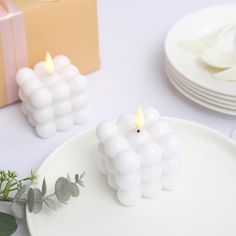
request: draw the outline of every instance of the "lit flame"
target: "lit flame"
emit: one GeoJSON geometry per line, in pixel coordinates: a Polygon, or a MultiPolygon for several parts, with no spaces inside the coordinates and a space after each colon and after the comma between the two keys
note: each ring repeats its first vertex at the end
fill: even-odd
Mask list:
{"type": "Polygon", "coordinates": [[[138,107],[135,115],[135,124],[137,128],[137,129],[141,129],[143,127],[144,123],[144,119],[143,112],[141,108],[142,107],[138,107]]]}
{"type": "Polygon", "coordinates": [[[48,74],[53,74],[54,70],[54,66],[53,61],[49,53],[47,51],[44,64],[46,70],[48,74]]]}

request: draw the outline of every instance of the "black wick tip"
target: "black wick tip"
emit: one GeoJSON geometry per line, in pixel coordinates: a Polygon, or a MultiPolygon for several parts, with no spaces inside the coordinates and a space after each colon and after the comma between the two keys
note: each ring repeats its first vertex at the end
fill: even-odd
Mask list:
{"type": "Polygon", "coordinates": [[[139,130],[138,128],[137,133],[140,133],[140,129],[139,130]]]}

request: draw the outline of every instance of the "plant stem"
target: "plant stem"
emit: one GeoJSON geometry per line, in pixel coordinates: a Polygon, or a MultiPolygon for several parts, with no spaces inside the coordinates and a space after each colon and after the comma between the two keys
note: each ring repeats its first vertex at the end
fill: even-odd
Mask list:
{"type": "Polygon", "coordinates": [[[26,178],[18,180],[21,181],[27,181],[32,179],[29,177],[26,178]]]}
{"type": "Polygon", "coordinates": [[[16,188],[10,189],[9,192],[13,191],[18,190],[17,186],[16,188]]]}
{"type": "MultiPolygon", "coordinates": [[[[14,191],[19,189],[17,188],[12,188],[14,189],[9,189],[8,192],[14,191]]],[[[0,194],[4,193],[5,191],[6,190],[2,190],[1,192],[0,190],[0,194]]]]}
{"type": "Polygon", "coordinates": [[[26,203],[26,199],[19,199],[9,198],[11,197],[7,198],[4,198],[0,197],[0,201],[7,202],[12,202],[10,203],[15,202],[25,204],[26,203]]]}
{"type": "Polygon", "coordinates": [[[15,182],[11,184],[11,188],[12,187],[18,184],[17,183],[17,182],[15,182]]]}
{"type": "MultiPolygon", "coordinates": [[[[18,180],[18,182],[22,182],[29,181],[32,179],[29,177],[26,178],[18,180]]],[[[17,181],[12,184],[11,183],[11,187],[16,185],[17,183],[17,181]]]]}
{"type": "Polygon", "coordinates": [[[1,179],[0,181],[0,191],[2,186],[3,181],[1,179]]]}
{"type": "Polygon", "coordinates": [[[8,180],[8,181],[4,189],[2,191],[1,189],[3,181],[1,179],[0,182],[0,195],[3,194],[3,198],[7,198],[10,192],[20,189],[18,187],[12,188],[13,187],[17,185],[17,183],[22,182],[30,181],[31,179],[30,177],[26,177],[28,178],[21,179],[18,181],[14,179],[8,180]]]}
{"type": "Polygon", "coordinates": [[[3,191],[3,198],[7,198],[9,194],[11,186],[12,180],[8,180],[7,184],[6,185],[4,190],[3,191]]]}

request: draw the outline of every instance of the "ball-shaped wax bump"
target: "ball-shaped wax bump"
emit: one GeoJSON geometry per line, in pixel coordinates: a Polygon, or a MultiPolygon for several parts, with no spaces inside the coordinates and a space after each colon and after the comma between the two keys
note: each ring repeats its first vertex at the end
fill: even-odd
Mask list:
{"type": "Polygon", "coordinates": [[[37,108],[43,108],[49,105],[50,103],[51,105],[52,100],[52,96],[48,89],[44,88],[42,88],[37,90],[32,94],[31,99],[31,104],[37,108]]]}
{"type": "Polygon", "coordinates": [[[128,132],[128,131],[135,130],[135,120],[134,115],[130,114],[124,114],[126,115],[122,115],[118,120],[117,123],[121,132],[124,134],[128,132]]]}
{"type": "Polygon", "coordinates": [[[36,126],[37,124],[37,123],[32,114],[28,114],[28,119],[29,123],[33,126],[36,126]]]}
{"type": "Polygon", "coordinates": [[[116,176],[116,182],[119,188],[123,190],[128,191],[133,190],[139,187],[141,183],[141,178],[140,173],[136,172],[135,173],[127,175],[125,175],[121,174],[116,176]]]}
{"type": "Polygon", "coordinates": [[[28,115],[28,111],[24,103],[22,103],[21,106],[21,112],[25,115],[27,116],[28,115]]]}
{"type": "Polygon", "coordinates": [[[171,133],[171,129],[168,123],[162,120],[156,120],[158,121],[154,121],[148,128],[148,130],[153,138],[159,139],[171,133]]]}
{"type": "Polygon", "coordinates": [[[153,198],[157,196],[161,190],[161,181],[157,180],[157,181],[146,183],[142,183],[141,187],[142,195],[143,197],[148,198],[153,198]]]}
{"type": "Polygon", "coordinates": [[[151,138],[150,134],[145,130],[143,129],[141,130],[139,131],[141,132],[137,132],[137,130],[133,130],[128,132],[126,135],[126,137],[130,145],[135,148],[139,148],[142,145],[146,143],[150,142],[151,138]]]}
{"type": "Polygon", "coordinates": [[[78,110],[74,112],[73,111],[74,120],[75,124],[83,124],[87,122],[89,120],[90,116],[90,109],[88,109],[87,107],[81,110],[78,110]]]}
{"type": "Polygon", "coordinates": [[[58,131],[66,131],[70,129],[73,125],[74,121],[73,116],[70,114],[67,115],[59,118],[57,118],[55,122],[56,122],[56,127],[58,131]]]}
{"type": "Polygon", "coordinates": [[[164,176],[162,179],[162,189],[167,190],[173,190],[177,188],[180,184],[182,179],[182,176],[178,173],[177,173],[173,175],[164,176]]]}
{"type": "Polygon", "coordinates": [[[47,72],[45,68],[45,63],[44,62],[41,62],[37,63],[34,67],[34,71],[36,75],[36,77],[40,77],[47,74],[47,72]]]}
{"type": "Polygon", "coordinates": [[[43,75],[45,76],[41,77],[41,80],[45,87],[51,87],[56,84],[61,82],[59,81],[61,80],[58,74],[51,74],[53,75],[46,74],[48,75],[43,75]]]}
{"type": "Polygon", "coordinates": [[[106,153],[109,157],[114,158],[121,152],[128,149],[129,147],[129,145],[127,141],[123,136],[119,135],[115,135],[105,142],[104,148],[106,153]]]}
{"type": "Polygon", "coordinates": [[[160,140],[160,144],[162,148],[163,152],[163,155],[167,158],[172,158],[179,157],[181,155],[183,147],[183,145],[182,141],[179,136],[178,136],[174,134],[168,134],[170,135],[165,136],[160,140]]]}
{"type": "Polygon", "coordinates": [[[105,162],[105,160],[101,158],[99,158],[98,162],[98,166],[99,170],[103,175],[107,175],[108,173],[105,162]]]}
{"type": "Polygon", "coordinates": [[[136,189],[131,191],[126,191],[119,189],[117,191],[117,197],[119,202],[125,206],[132,206],[137,205],[141,198],[141,193],[140,189],[136,189]]]}
{"type": "Polygon", "coordinates": [[[123,151],[120,153],[118,155],[114,160],[115,168],[116,166],[117,171],[123,174],[126,174],[134,172],[138,170],[140,166],[140,159],[136,152],[130,149],[123,151]]]}
{"type": "Polygon", "coordinates": [[[69,97],[70,95],[70,90],[69,86],[65,83],[63,82],[59,82],[61,83],[57,83],[50,87],[50,88],[53,98],[54,101],[59,102],[63,101],[69,97]]]}
{"type": "Polygon", "coordinates": [[[88,86],[88,83],[86,77],[82,75],[79,74],[69,79],[69,84],[71,89],[71,93],[74,94],[79,94],[84,92],[84,90],[85,92],[88,86]]]}
{"type": "Polygon", "coordinates": [[[27,98],[23,92],[21,88],[20,88],[18,92],[18,95],[21,101],[23,101],[23,102],[27,100],[27,98]]]}
{"type": "Polygon", "coordinates": [[[53,107],[54,109],[55,115],[58,116],[64,116],[68,114],[72,111],[72,105],[69,99],[68,99],[66,100],[65,100],[61,102],[55,103],[53,107]]]}
{"type": "Polygon", "coordinates": [[[146,109],[145,107],[143,111],[144,117],[144,121],[145,127],[147,127],[155,121],[159,119],[160,115],[158,111],[155,108],[151,107],[146,107],[146,109]]]}
{"type": "Polygon", "coordinates": [[[180,158],[174,158],[172,159],[167,159],[162,162],[162,168],[163,174],[164,176],[169,175],[173,175],[179,172],[181,168],[182,163],[182,159],[180,158]]]}
{"type": "Polygon", "coordinates": [[[100,143],[99,142],[98,147],[99,153],[103,155],[106,155],[105,152],[104,148],[104,144],[100,143]]]}
{"type": "Polygon", "coordinates": [[[72,97],[71,101],[73,109],[78,110],[83,108],[87,106],[89,102],[89,98],[87,93],[83,93],[79,95],[77,95],[72,97]]]}
{"type": "Polygon", "coordinates": [[[141,170],[141,174],[142,182],[152,182],[157,180],[160,179],[162,173],[162,169],[161,164],[158,164],[156,165],[142,168],[141,170]]]}
{"type": "Polygon", "coordinates": [[[79,71],[77,67],[71,64],[66,66],[59,72],[59,73],[61,77],[61,78],[65,80],[75,76],[75,75],[79,74],[79,71]]]}
{"type": "Polygon", "coordinates": [[[55,71],[59,72],[61,70],[65,67],[71,64],[71,63],[68,57],[67,57],[63,55],[59,55],[55,57],[54,58],[53,60],[55,71]]]}
{"type": "Polygon", "coordinates": [[[101,122],[97,127],[96,130],[96,134],[99,140],[103,143],[110,138],[118,134],[118,128],[115,122],[113,121],[105,121],[101,122]]]}
{"type": "Polygon", "coordinates": [[[23,68],[19,70],[16,75],[16,81],[19,86],[23,86],[24,83],[30,79],[35,78],[35,75],[33,70],[29,68],[23,68]]]}
{"type": "Polygon", "coordinates": [[[115,175],[108,174],[107,177],[107,181],[110,188],[114,190],[117,190],[117,187],[115,175]]]}
{"type": "Polygon", "coordinates": [[[150,142],[143,145],[138,149],[138,153],[141,159],[141,164],[144,166],[151,166],[156,164],[160,162],[162,158],[162,152],[161,148],[157,143],[153,142],[150,142]]]}
{"type": "Polygon", "coordinates": [[[115,167],[113,159],[112,159],[108,157],[106,157],[105,160],[105,164],[107,171],[111,174],[116,175],[117,173],[117,171],[115,167]]]}
{"type": "Polygon", "coordinates": [[[29,79],[31,80],[27,80],[22,87],[23,94],[28,97],[30,97],[34,92],[43,87],[41,82],[37,79],[29,79]]]}
{"type": "Polygon", "coordinates": [[[48,122],[50,123],[36,125],[36,133],[42,138],[49,138],[53,136],[56,132],[56,127],[54,122],[48,122]]]}
{"type": "Polygon", "coordinates": [[[40,109],[38,109],[33,112],[33,116],[36,121],[40,124],[48,123],[50,121],[54,118],[54,112],[51,106],[48,106],[48,107],[40,109]]]}
{"type": "Polygon", "coordinates": [[[32,112],[36,109],[35,108],[29,101],[26,101],[25,103],[24,101],[25,107],[28,111],[28,112],[32,112]]]}

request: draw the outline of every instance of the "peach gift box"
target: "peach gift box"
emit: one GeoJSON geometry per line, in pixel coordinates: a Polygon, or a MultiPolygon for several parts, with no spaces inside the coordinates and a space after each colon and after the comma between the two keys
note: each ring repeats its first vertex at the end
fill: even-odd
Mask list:
{"type": "Polygon", "coordinates": [[[47,50],[53,55],[63,54],[70,58],[71,62],[79,67],[81,73],[86,73],[98,69],[100,63],[99,59],[98,38],[97,21],[96,0],[0,0],[0,92],[0,107],[10,104],[18,100],[18,89],[15,80],[15,75],[18,69],[27,66],[32,67],[38,62],[44,59],[47,50]]]}

